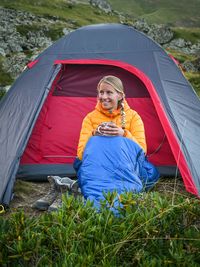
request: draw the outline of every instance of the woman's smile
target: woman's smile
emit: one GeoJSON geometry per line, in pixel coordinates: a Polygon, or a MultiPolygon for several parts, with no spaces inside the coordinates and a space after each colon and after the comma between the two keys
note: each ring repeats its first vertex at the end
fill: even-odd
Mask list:
{"type": "Polygon", "coordinates": [[[110,84],[105,83],[101,83],[100,87],[98,91],[98,96],[99,100],[102,105],[103,108],[107,110],[114,110],[118,108],[118,101],[122,98],[121,94],[116,91],[110,84]]]}

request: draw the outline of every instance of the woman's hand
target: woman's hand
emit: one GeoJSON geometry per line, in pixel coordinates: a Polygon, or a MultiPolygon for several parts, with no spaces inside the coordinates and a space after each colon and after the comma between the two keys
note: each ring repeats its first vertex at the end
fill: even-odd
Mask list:
{"type": "Polygon", "coordinates": [[[109,123],[103,123],[98,126],[97,130],[101,135],[110,136],[123,136],[124,134],[124,130],[120,127],[116,125],[116,124],[112,122],[107,122],[109,123]]]}

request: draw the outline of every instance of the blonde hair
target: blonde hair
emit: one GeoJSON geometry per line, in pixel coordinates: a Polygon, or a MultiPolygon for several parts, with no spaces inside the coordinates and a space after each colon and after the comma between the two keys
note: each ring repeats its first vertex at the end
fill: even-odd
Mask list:
{"type": "Polygon", "coordinates": [[[125,97],[124,88],[122,81],[117,77],[116,76],[108,75],[109,76],[104,76],[99,82],[97,86],[97,89],[98,91],[101,84],[102,83],[106,83],[112,86],[115,90],[123,95],[123,99],[125,97]]]}
{"type": "Polygon", "coordinates": [[[104,76],[99,82],[97,86],[97,90],[99,90],[100,86],[102,83],[106,83],[112,86],[117,92],[122,94],[122,100],[119,101],[118,106],[120,107],[121,123],[122,129],[125,129],[126,119],[126,114],[124,110],[124,105],[123,101],[125,97],[124,88],[122,81],[117,77],[116,76],[108,75],[109,76],[104,76]]]}

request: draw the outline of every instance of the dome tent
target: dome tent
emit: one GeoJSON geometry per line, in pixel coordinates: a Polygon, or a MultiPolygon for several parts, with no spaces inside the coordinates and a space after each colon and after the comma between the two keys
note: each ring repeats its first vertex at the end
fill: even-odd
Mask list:
{"type": "Polygon", "coordinates": [[[150,162],[157,166],[162,175],[175,175],[179,169],[187,191],[199,196],[200,190],[200,103],[199,99],[177,65],[160,46],[144,34],[139,32],[132,27],[118,24],[99,24],[80,28],[63,37],[39,55],[35,61],[31,62],[15,82],[0,104],[0,142],[1,146],[0,163],[0,202],[8,205],[12,197],[13,187],[16,177],[31,180],[40,180],[51,174],[65,176],[74,176],[75,174],[72,164],[76,156],[76,150],[82,121],[85,115],[94,108],[96,101],[96,87],[99,80],[105,75],[116,75],[124,82],[126,98],[129,105],[139,113],[144,122],[148,148],[147,156],[150,162]]]}

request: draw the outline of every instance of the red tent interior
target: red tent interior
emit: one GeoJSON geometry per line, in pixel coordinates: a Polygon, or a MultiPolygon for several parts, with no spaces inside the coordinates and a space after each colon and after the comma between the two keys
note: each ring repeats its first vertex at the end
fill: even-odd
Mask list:
{"type": "Polygon", "coordinates": [[[96,102],[96,98],[97,92],[96,88],[99,80],[106,75],[114,75],[120,78],[123,82],[127,101],[131,108],[137,111],[143,119],[147,141],[148,149],[147,155],[152,163],[158,166],[176,165],[175,160],[173,156],[168,142],[148,91],[143,83],[138,77],[127,71],[118,67],[103,65],[64,64],[62,67],[52,86],[50,93],[45,102],[32,133],[25,151],[21,160],[21,164],[39,164],[72,163],[76,156],[76,152],[82,121],[86,114],[94,109],[96,102]]]}

